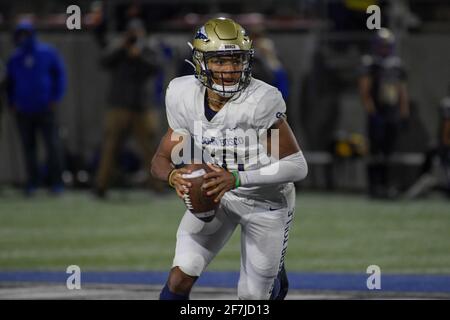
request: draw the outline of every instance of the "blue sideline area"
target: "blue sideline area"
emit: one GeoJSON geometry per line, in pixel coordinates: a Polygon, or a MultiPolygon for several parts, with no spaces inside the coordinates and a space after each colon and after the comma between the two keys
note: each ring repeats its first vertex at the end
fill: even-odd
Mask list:
{"type": "MultiPolygon", "coordinates": [[[[366,283],[369,275],[365,274],[333,273],[288,273],[291,289],[306,290],[354,291],[367,291],[366,283]]],[[[450,275],[405,275],[381,274],[381,290],[392,292],[418,292],[441,293],[450,293],[450,275]]],[[[167,278],[167,272],[101,272],[81,271],[81,283],[104,284],[136,284],[163,285],[167,278]]],[[[3,282],[40,282],[65,283],[69,275],[63,272],[29,271],[12,271],[10,272],[0,272],[0,284],[3,282]]],[[[217,287],[232,288],[236,287],[239,275],[239,272],[205,272],[196,285],[206,287],[217,287]]]]}

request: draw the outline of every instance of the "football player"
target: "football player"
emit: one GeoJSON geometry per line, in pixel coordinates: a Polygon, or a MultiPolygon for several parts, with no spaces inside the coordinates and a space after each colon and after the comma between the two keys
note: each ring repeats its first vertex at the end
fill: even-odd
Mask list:
{"type": "Polygon", "coordinates": [[[372,54],[363,56],[362,61],[361,76],[359,80],[359,90],[367,116],[368,135],[370,144],[370,154],[371,158],[367,167],[369,190],[369,196],[377,198],[389,198],[395,196],[396,191],[390,178],[390,158],[395,150],[402,124],[406,124],[410,111],[406,80],[406,73],[400,58],[395,52],[396,39],[394,35],[390,30],[383,28],[376,32],[372,41],[372,54]]]}
{"type": "Polygon", "coordinates": [[[241,228],[241,263],[238,293],[239,299],[285,299],[288,285],[284,264],[290,226],[294,216],[295,196],[294,182],[305,178],[307,174],[307,165],[296,139],[285,118],[286,106],[279,90],[251,76],[251,65],[253,52],[251,39],[240,25],[228,18],[216,18],[208,21],[197,32],[192,44],[194,75],[175,78],[169,84],[166,93],[166,107],[169,129],[163,138],[153,159],[151,171],[154,177],[167,181],[181,198],[191,184],[183,176],[189,170],[174,166],[173,151],[180,141],[172,134],[178,131],[190,137],[194,143],[208,155],[213,163],[208,164],[212,170],[204,176],[204,189],[220,203],[212,222],[204,222],[187,210],[179,224],[174,261],[167,282],[160,295],[160,299],[188,299],[192,287],[197,279],[228,240],[239,224],[241,228]],[[253,132],[259,138],[267,134],[267,142],[249,136],[253,132]],[[271,138],[275,135],[279,137],[278,141],[271,138]]]}

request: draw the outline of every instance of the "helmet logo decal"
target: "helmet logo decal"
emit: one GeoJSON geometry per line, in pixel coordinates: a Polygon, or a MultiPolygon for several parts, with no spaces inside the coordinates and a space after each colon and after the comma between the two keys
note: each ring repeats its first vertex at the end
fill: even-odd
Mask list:
{"type": "Polygon", "coordinates": [[[206,41],[208,41],[209,40],[204,26],[202,26],[197,32],[194,38],[195,39],[200,39],[206,41]]]}

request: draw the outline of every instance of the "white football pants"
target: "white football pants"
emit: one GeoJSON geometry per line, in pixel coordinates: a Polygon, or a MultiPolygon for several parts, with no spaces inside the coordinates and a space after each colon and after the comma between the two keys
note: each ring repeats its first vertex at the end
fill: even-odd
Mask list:
{"type": "Polygon", "coordinates": [[[173,267],[177,266],[185,273],[191,276],[199,276],[229,239],[237,226],[241,225],[241,261],[240,276],[238,286],[238,299],[254,299],[258,300],[269,299],[275,279],[284,261],[287,247],[289,231],[294,215],[295,199],[295,189],[293,184],[287,184],[278,202],[272,202],[253,199],[238,196],[229,192],[225,194],[215,217],[211,222],[206,223],[195,217],[190,211],[186,211],[178,228],[176,248],[173,267]]]}

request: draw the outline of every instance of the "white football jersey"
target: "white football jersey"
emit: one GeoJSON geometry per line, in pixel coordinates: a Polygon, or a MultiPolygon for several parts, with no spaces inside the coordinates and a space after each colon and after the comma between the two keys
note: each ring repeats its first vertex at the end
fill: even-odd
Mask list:
{"type": "MultiPolygon", "coordinates": [[[[212,162],[229,170],[254,170],[271,163],[274,159],[269,158],[261,142],[268,129],[279,119],[285,115],[286,105],[278,89],[260,80],[252,79],[248,87],[235,97],[231,98],[209,122],[205,115],[205,93],[206,89],[193,75],[176,78],[169,83],[166,93],[166,112],[169,126],[175,131],[180,131],[190,135],[196,151],[192,151],[190,156],[195,155],[195,159],[202,159],[197,155],[202,154],[205,162],[212,162]]],[[[266,186],[246,188],[241,187],[232,191],[250,196],[265,198],[277,197],[277,189],[281,190],[285,185],[270,186],[266,186]]],[[[275,140],[278,135],[272,135],[275,140]]],[[[188,155],[183,150],[183,156],[188,155]]],[[[279,142],[272,141],[272,145],[279,142]]],[[[185,163],[187,158],[183,158],[185,163]]]]}

